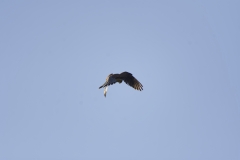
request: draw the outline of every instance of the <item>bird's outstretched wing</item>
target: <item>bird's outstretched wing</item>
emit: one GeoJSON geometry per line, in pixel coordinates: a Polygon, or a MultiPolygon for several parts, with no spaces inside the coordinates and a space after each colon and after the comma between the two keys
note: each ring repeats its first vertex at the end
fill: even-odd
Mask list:
{"type": "Polygon", "coordinates": [[[106,79],[106,81],[103,85],[99,87],[99,89],[103,87],[104,87],[104,96],[106,97],[107,92],[108,88],[108,86],[113,84],[117,82],[118,81],[114,78],[113,74],[110,74],[106,79]]]}
{"type": "Polygon", "coordinates": [[[106,79],[106,81],[103,85],[99,87],[99,89],[103,87],[105,87],[113,84],[117,82],[117,81],[113,76],[113,74],[110,74],[106,79]]]}
{"type": "Polygon", "coordinates": [[[123,81],[124,80],[125,83],[137,90],[141,90],[139,91],[143,90],[143,86],[134,76],[133,77],[131,73],[127,72],[121,72],[123,73],[119,74],[119,79],[120,77],[123,81]]]}

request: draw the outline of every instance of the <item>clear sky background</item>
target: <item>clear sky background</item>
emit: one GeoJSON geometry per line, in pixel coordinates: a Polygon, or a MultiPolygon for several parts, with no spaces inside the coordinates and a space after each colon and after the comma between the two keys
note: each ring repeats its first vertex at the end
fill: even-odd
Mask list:
{"type": "Polygon", "coordinates": [[[174,1],[147,0],[105,1],[18,1],[1,0],[0,7],[0,160],[63,160],[67,159],[76,160],[161,160],[240,160],[240,151],[240,82],[240,0],[218,1],[219,0],[174,1]],[[131,72],[143,85],[145,89],[141,92],[135,90],[123,83],[110,86],[106,99],[98,87],[104,83],[109,73],[120,73],[124,71],[131,72]]]}

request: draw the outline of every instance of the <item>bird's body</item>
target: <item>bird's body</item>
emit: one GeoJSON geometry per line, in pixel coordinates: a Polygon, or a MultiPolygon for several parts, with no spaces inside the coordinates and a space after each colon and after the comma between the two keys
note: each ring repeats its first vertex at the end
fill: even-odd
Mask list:
{"type": "Polygon", "coordinates": [[[111,74],[106,78],[106,82],[101,86],[100,85],[99,89],[103,87],[104,87],[104,95],[106,98],[106,95],[108,87],[109,86],[116,83],[116,82],[121,83],[123,82],[121,81],[123,81],[130,86],[137,90],[143,90],[143,87],[141,83],[134,77],[133,77],[131,73],[127,72],[123,72],[120,74],[111,74]]]}

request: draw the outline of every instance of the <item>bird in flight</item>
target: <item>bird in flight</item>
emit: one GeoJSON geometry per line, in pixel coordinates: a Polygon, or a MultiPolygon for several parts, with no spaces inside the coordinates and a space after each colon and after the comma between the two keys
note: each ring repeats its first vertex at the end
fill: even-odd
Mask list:
{"type": "Polygon", "coordinates": [[[111,75],[107,76],[106,81],[103,85],[99,87],[99,89],[103,87],[104,87],[104,96],[106,97],[108,86],[109,86],[116,83],[116,82],[121,83],[123,82],[121,81],[123,81],[130,86],[137,90],[141,91],[143,90],[143,86],[131,73],[127,72],[123,72],[120,74],[109,74],[111,75]]]}

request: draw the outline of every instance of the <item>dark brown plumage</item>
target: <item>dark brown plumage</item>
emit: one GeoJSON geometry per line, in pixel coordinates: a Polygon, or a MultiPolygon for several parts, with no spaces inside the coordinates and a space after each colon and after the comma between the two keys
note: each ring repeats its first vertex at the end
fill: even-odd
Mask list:
{"type": "Polygon", "coordinates": [[[105,87],[104,94],[106,97],[107,87],[108,86],[114,84],[117,82],[120,83],[123,81],[130,86],[137,90],[141,91],[143,90],[143,86],[131,73],[127,72],[123,72],[120,74],[111,74],[106,78],[106,82],[101,86],[100,85],[99,89],[103,87],[105,87]]]}

